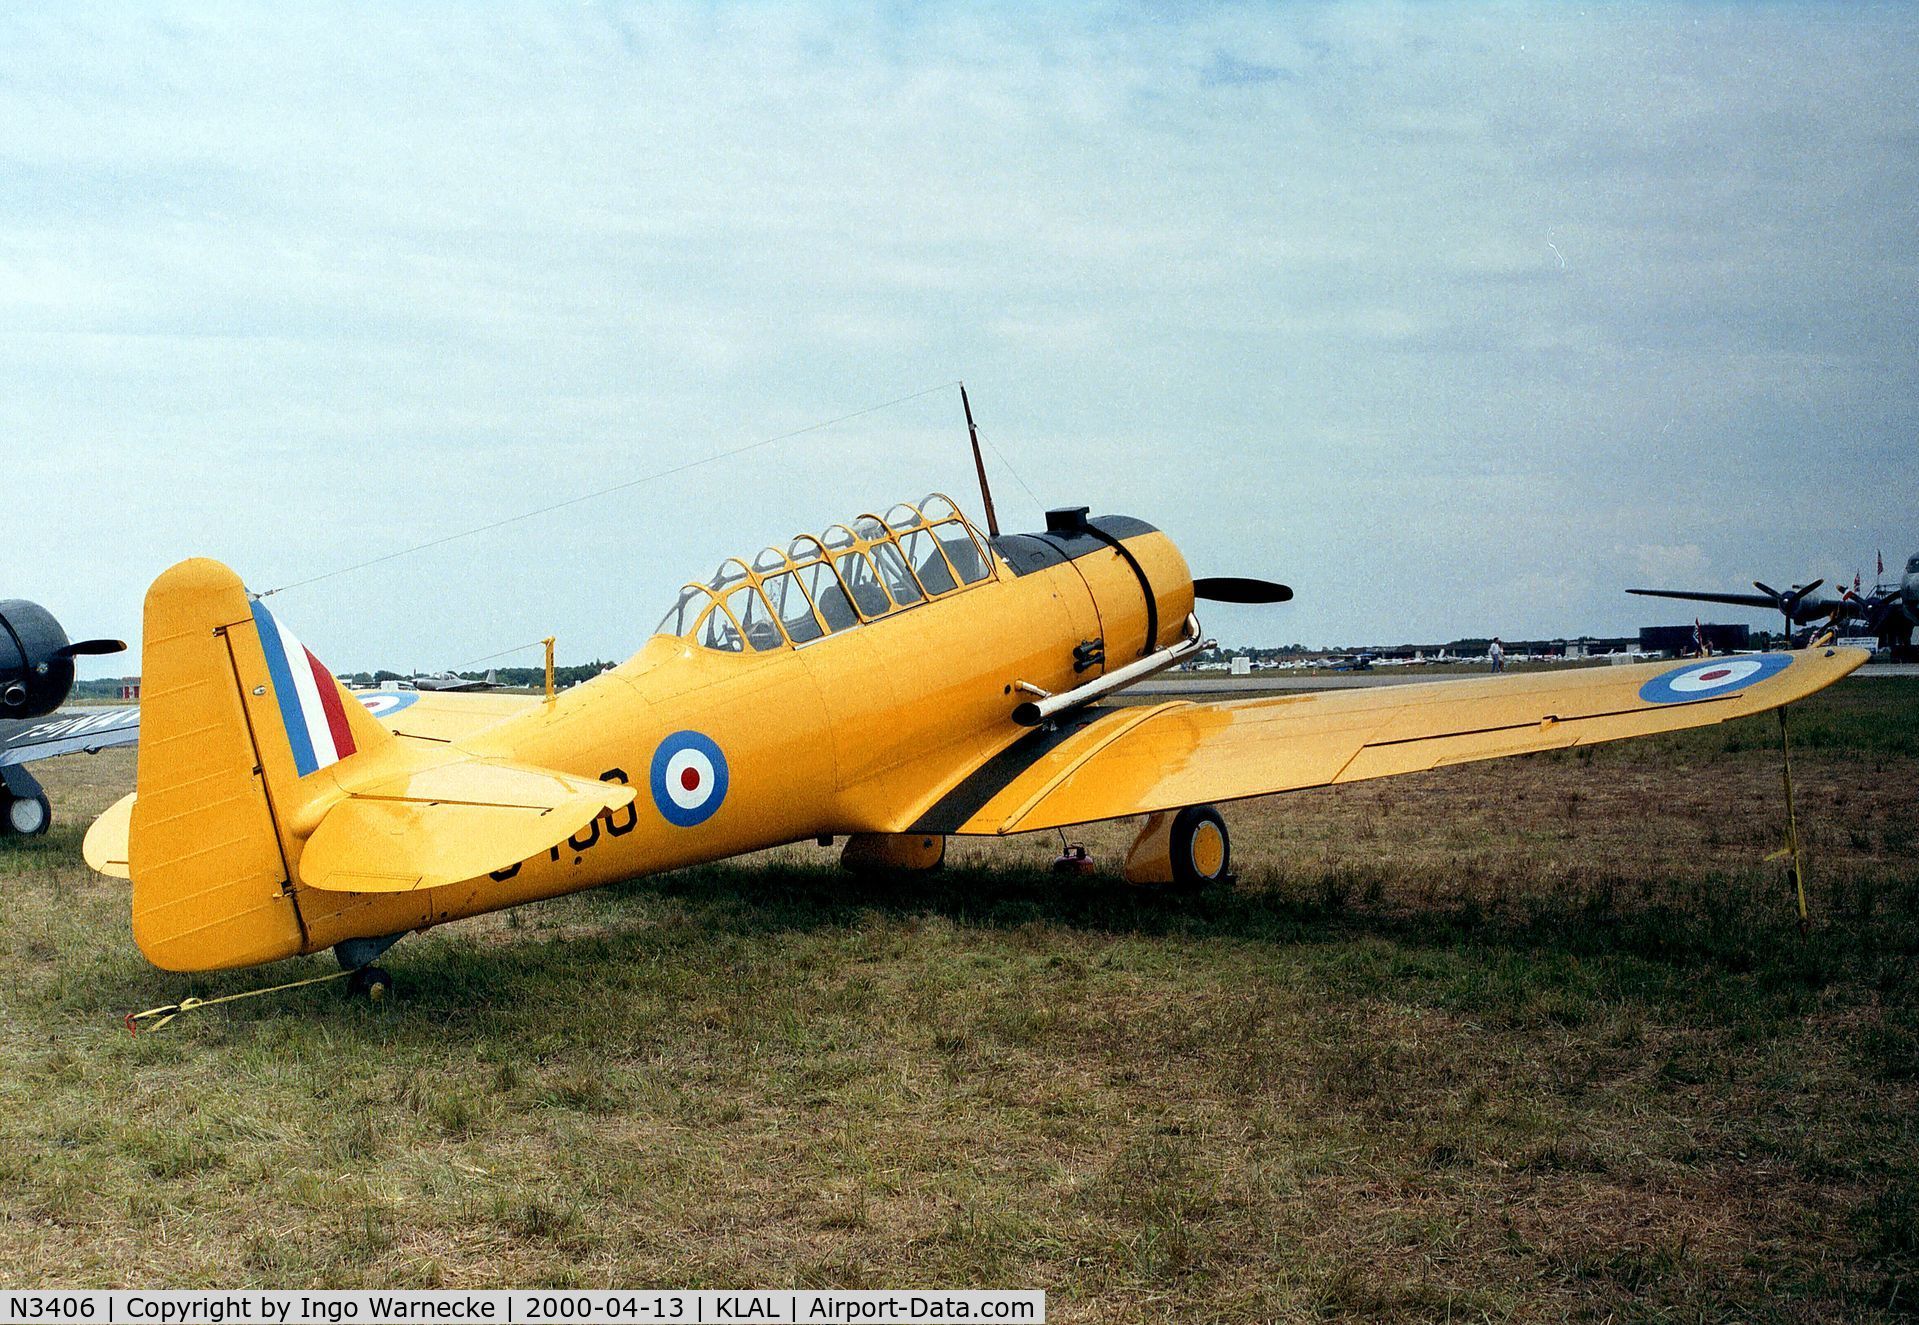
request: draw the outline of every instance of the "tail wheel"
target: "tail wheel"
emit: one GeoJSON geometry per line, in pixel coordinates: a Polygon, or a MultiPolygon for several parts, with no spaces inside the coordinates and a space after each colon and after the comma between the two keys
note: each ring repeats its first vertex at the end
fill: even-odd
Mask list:
{"type": "Polygon", "coordinates": [[[1212,805],[1202,805],[1183,808],[1174,817],[1170,830],[1169,851],[1174,882],[1184,886],[1198,887],[1218,883],[1228,878],[1230,865],[1230,838],[1223,818],[1212,805]]]}
{"type": "Polygon", "coordinates": [[[381,1002],[392,992],[393,979],[385,969],[377,966],[366,966],[356,970],[349,979],[348,992],[369,1002],[381,1002]]]}
{"type": "Polygon", "coordinates": [[[22,836],[37,836],[48,832],[52,819],[50,801],[44,793],[23,797],[11,797],[1,790],[0,797],[5,797],[4,810],[6,831],[22,836]]]}

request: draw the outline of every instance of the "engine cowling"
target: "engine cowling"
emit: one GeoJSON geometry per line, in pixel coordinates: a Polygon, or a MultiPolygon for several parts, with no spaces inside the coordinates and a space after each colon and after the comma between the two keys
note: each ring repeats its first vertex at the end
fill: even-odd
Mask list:
{"type": "Polygon", "coordinates": [[[1182,554],[1167,536],[1146,522],[1125,516],[1090,516],[1086,506],[1049,509],[1044,533],[1001,536],[993,544],[1019,574],[1069,561],[1084,583],[1092,613],[1082,623],[1089,635],[1075,651],[1075,673],[1096,676],[1176,643],[1183,634],[1194,603],[1193,580],[1182,554]]]}
{"type": "Polygon", "coordinates": [[[0,718],[32,718],[52,712],[69,697],[75,674],[74,657],[121,652],[127,647],[123,641],[103,639],[71,642],[55,616],[39,605],[24,599],[0,600],[0,718]]]}

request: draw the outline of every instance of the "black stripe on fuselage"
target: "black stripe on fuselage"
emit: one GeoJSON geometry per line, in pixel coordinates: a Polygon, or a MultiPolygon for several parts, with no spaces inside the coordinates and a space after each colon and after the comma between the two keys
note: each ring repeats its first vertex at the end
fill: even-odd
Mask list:
{"type": "Polygon", "coordinates": [[[1048,754],[1112,711],[1101,706],[1074,711],[1069,717],[1028,732],[966,777],[916,821],[909,833],[954,833],[1014,780],[1048,754]]]}
{"type": "Polygon", "coordinates": [[[1087,523],[1108,537],[1102,538],[1090,532],[1066,531],[1003,535],[989,541],[1017,577],[1091,555],[1114,545],[1113,540],[1122,540],[1157,531],[1155,527],[1141,520],[1121,514],[1091,518],[1087,523]]]}

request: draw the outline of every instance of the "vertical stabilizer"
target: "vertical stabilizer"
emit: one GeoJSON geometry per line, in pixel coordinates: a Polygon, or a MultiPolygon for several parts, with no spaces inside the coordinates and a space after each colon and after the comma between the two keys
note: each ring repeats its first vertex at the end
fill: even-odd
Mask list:
{"type": "Polygon", "coordinates": [[[142,730],[128,848],[135,939],[150,961],[169,970],[198,970],[250,965],[302,953],[309,947],[293,879],[301,844],[326,810],[344,798],[341,777],[368,762],[353,757],[391,749],[394,740],[261,603],[249,600],[240,578],[219,562],[195,558],[170,568],[149,588],[144,611],[142,730]]]}

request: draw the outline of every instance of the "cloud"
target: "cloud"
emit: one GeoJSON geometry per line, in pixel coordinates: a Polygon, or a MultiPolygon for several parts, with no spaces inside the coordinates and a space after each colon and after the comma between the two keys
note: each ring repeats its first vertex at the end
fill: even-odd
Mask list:
{"type": "Polygon", "coordinates": [[[1296,75],[1281,67],[1238,58],[1227,51],[1216,51],[1199,76],[1204,85],[1219,86],[1255,85],[1295,79],[1296,75]]]}
{"type": "Polygon", "coordinates": [[[1624,549],[1637,564],[1645,587],[1666,587],[1683,588],[1703,586],[1710,575],[1708,560],[1702,548],[1696,542],[1676,545],[1643,544],[1624,549]]]}
{"type": "MultiPolygon", "coordinates": [[[[285,581],[964,375],[982,424],[1040,493],[1001,492],[1008,523],[1036,523],[1040,504],[1084,501],[1153,518],[1208,572],[1280,574],[1302,589],[1292,607],[1220,621],[1282,639],[1384,640],[1629,630],[1642,615],[1619,591],[1682,529],[1716,583],[1910,541],[1914,385],[1919,18],[1900,10],[1349,7],[848,12],[822,7],[441,7],[392,13],[319,6],[10,9],[0,35],[0,418],[17,557],[0,592],[39,595],[87,630],[134,631],[145,580],[178,556],[213,551],[257,581],[285,581]],[[1820,479],[1841,483],[1844,535],[1814,535],[1794,520],[1820,479]]],[[[564,652],[630,652],[678,583],[724,555],[929,487],[970,488],[955,401],[928,397],[883,415],[307,591],[284,610],[340,663],[455,661],[558,628],[564,652]]]]}

